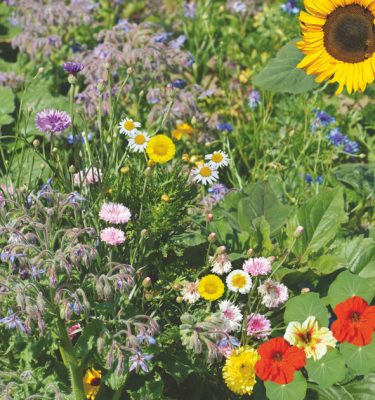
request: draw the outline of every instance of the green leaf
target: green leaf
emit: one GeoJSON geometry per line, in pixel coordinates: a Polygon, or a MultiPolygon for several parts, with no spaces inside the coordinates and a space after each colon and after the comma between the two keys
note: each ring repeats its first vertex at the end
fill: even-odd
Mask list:
{"type": "Polygon", "coordinates": [[[0,87],[0,114],[12,114],[15,109],[15,97],[11,89],[7,87],[0,87]]]}
{"type": "Polygon", "coordinates": [[[344,357],[346,362],[349,367],[359,374],[363,374],[364,375],[370,372],[375,372],[375,334],[373,334],[372,341],[369,345],[365,346],[356,346],[352,344],[348,343],[340,343],[340,352],[344,357]]]}
{"type": "Polygon", "coordinates": [[[271,59],[263,70],[254,77],[252,81],[254,85],[266,90],[269,90],[273,92],[283,92],[297,94],[313,90],[319,86],[315,81],[315,77],[307,75],[303,70],[296,68],[297,64],[303,59],[304,55],[296,48],[296,42],[300,39],[294,39],[283,47],[277,54],[275,58],[271,59]]]}
{"type": "Polygon", "coordinates": [[[374,289],[367,281],[367,280],[356,275],[355,275],[348,271],[344,271],[336,277],[335,281],[331,285],[328,292],[328,296],[329,304],[334,308],[337,304],[342,302],[353,296],[359,296],[365,299],[369,303],[371,302],[374,296],[374,289]]]}
{"type": "Polygon", "coordinates": [[[375,269],[375,240],[371,238],[366,239],[357,237],[349,242],[346,242],[343,248],[343,253],[345,265],[350,271],[361,276],[361,272],[365,269],[375,269]]]}
{"type": "Polygon", "coordinates": [[[189,375],[195,372],[202,372],[200,368],[196,364],[191,361],[183,350],[173,353],[164,354],[160,357],[163,370],[174,378],[178,384],[182,383],[189,375]]]}
{"type": "Polygon", "coordinates": [[[103,321],[99,320],[93,320],[87,324],[79,338],[76,343],[74,347],[75,352],[78,358],[79,359],[87,356],[89,351],[93,349],[96,343],[96,339],[100,334],[103,327],[103,321]]]}
{"type": "Polygon", "coordinates": [[[124,371],[121,375],[117,375],[116,371],[115,373],[115,368],[113,368],[104,375],[102,379],[103,383],[110,388],[115,391],[121,388],[125,383],[127,379],[127,371],[124,371]]]}
{"type": "Polygon", "coordinates": [[[304,400],[305,398],[307,387],[307,383],[301,372],[297,371],[294,376],[294,379],[291,383],[283,385],[278,384],[273,382],[265,382],[266,392],[269,400],[304,400]]]}
{"type": "Polygon", "coordinates": [[[133,400],[155,400],[166,399],[163,395],[164,385],[160,375],[156,374],[156,377],[153,377],[152,381],[147,381],[140,389],[136,391],[132,391],[130,394],[130,398],[133,400]]]}
{"type": "Polygon", "coordinates": [[[304,231],[302,235],[297,241],[293,249],[298,255],[317,252],[329,243],[336,235],[341,224],[346,221],[346,214],[344,210],[344,202],[342,189],[339,188],[323,192],[315,196],[297,211],[296,216],[289,222],[288,231],[290,236],[295,229],[299,225],[304,227],[304,231]]]}
{"type": "Polygon", "coordinates": [[[357,193],[365,197],[375,194],[375,164],[358,164],[351,163],[349,164],[342,164],[334,169],[334,174],[337,180],[357,193]]]}
{"type": "Polygon", "coordinates": [[[3,115],[0,115],[0,126],[8,125],[12,123],[14,120],[14,118],[9,115],[5,114],[1,114],[3,115]]]}
{"type": "Polygon", "coordinates": [[[281,204],[271,188],[269,184],[259,183],[248,185],[244,190],[245,196],[238,202],[238,221],[240,228],[248,232],[252,232],[256,230],[256,219],[262,217],[268,222],[270,230],[271,237],[279,231],[286,222],[286,220],[290,212],[290,207],[281,204]]]}
{"type": "Polygon", "coordinates": [[[341,382],[345,378],[347,370],[346,369],[344,357],[340,354],[338,350],[333,349],[328,351],[322,359],[315,361],[312,358],[307,360],[306,369],[308,373],[309,379],[310,379],[319,384],[319,387],[326,388],[331,386],[336,383],[341,382]]]}
{"type": "Polygon", "coordinates": [[[290,322],[296,321],[301,323],[305,321],[309,316],[315,316],[320,325],[327,327],[329,322],[328,315],[329,317],[328,311],[320,297],[318,293],[305,293],[291,299],[286,303],[286,307],[284,315],[284,320],[287,325],[290,322]]]}

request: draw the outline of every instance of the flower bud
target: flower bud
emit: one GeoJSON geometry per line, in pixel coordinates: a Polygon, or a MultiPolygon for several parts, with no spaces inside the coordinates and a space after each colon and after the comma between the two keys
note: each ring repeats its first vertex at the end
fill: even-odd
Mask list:
{"type": "Polygon", "coordinates": [[[182,296],[178,296],[177,298],[176,296],[176,302],[180,304],[183,302],[183,297],[182,296]]]}
{"type": "Polygon", "coordinates": [[[103,337],[100,336],[97,340],[97,351],[99,354],[103,354],[102,353],[104,349],[105,342],[103,337]]]}
{"type": "Polygon", "coordinates": [[[140,235],[141,233],[141,238],[147,238],[148,236],[148,230],[146,229],[142,229],[140,235]]]}
{"type": "Polygon", "coordinates": [[[212,221],[214,217],[212,213],[208,213],[210,214],[207,214],[206,219],[207,217],[207,221],[211,222],[212,221]]]}
{"type": "Polygon", "coordinates": [[[128,75],[132,74],[133,70],[132,67],[128,67],[127,72],[128,75]]]}
{"type": "Polygon", "coordinates": [[[254,256],[254,251],[251,247],[247,252],[247,257],[251,258],[252,257],[254,256]]]}
{"type": "Polygon", "coordinates": [[[145,294],[145,298],[147,301],[151,301],[153,298],[153,294],[150,290],[150,292],[146,292],[145,294]]]}
{"type": "Polygon", "coordinates": [[[161,196],[161,200],[166,203],[169,203],[170,201],[170,196],[169,198],[168,194],[164,194],[161,196]]]}
{"type": "Polygon", "coordinates": [[[180,283],[177,282],[172,285],[172,289],[175,291],[177,291],[181,290],[182,286],[180,283]]]}
{"type": "Polygon", "coordinates": [[[33,142],[33,146],[36,148],[40,146],[40,141],[37,139],[36,138],[33,142]]]}
{"type": "Polygon", "coordinates": [[[42,74],[43,73],[45,69],[42,67],[41,66],[38,70],[38,74],[42,74]]]}
{"type": "Polygon", "coordinates": [[[304,227],[303,226],[299,226],[295,229],[294,236],[294,237],[298,238],[302,235],[304,231],[304,227]]]}
{"type": "Polygon", "coordinates": [[[73,174],[76,173],[76,169],[74,165],[70,165],[69,168],[69,173],[73,174]]]}
{"type": "Polygon", "coordinates": [[[216,241],[217,238],[216,233],[212,232],[208,235],[208,241],[212,242],[216,241]]]}
{"type": "Polygon", "coordinates": [[[120,171],[122,174],[127,174],[129,171],[129,167],[125,166],[121,168],[120,171]]]}
{"type": "Polygon", "coordinates": [[[226,246],[221,246],[217,248],[217,254],[222,254],[226,253],[226,246]]]}
{"type": "Polygon", "coordinates": [[[54,154],[58,153],[58,149],[55,147],[52,148],[52,153],[54,154]]]}
{"type": "Polygon", "coordinates": [[[146,277],[146,279],[145,277],[142,283],[142,285],[144,288],[148,288],[152,286],[152,279],[150,277],[146,277]]]}
{"type": "Polygon", "coordinates": [[[144,173],[146,176],[150,176],[152,174],[152,170],[151,167],[147,167],[144,172],[144,173]]]}
{"type": "Polygon", "coordinates": [[[39,292],[37,298],[36,302],[38,309],[41,313],[43,313],[45,309],[45,303],[43,295],[41,292],[39,292]]]}
{"type": "Polygon", "coordinates": [[[33,111],[33,107],[32,106],[28,106],[27,109],[27,111],[30,115],[33,111]]]}
{"type": "Polygon", "coordinates": [[[187,162],[191,161],[190,160],[190,158],[188,154],[186,153],[185,152],[182,156],[182,161],[187,162]]]}
{"type": "Polygon", "coordinates": [[[310,291],[310,289],[308,288],[303,288],[301,291],[302,294],[309,293],[310,291]]]}

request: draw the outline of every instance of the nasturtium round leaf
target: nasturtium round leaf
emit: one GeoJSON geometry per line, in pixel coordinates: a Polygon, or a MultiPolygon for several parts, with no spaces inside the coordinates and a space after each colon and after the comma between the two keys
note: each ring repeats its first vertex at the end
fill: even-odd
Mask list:
{"type": "Polygon", "coordinates": [[[359,374],[367,374],[370,372],[375,372],[375,334],[373,334],[372,341],[369,345],[365,346],[356,346],[352,344],[348,343],[340,343],[340,352],[343,356],[345,360],[347,365],[352,369],[359,374]]]}
{"type": "Polygon", "coordinates": [[[318,293],[305,293],[291,299],[286,303],[286,307],[284,315],[284,320],[286,324],[295,321],[303,323],[309,316],[315,316],[321,327],[322,326],[327,327],[329,322],[328,315],[328,311],[320,297],[318,293]]]}
{"type": "Polygon", "coordinates": [[[360,277],[348,271],[345,271],[339,274],[335,280],[331,285],[329,289],[328,294],[329,302],[333,308],[338,304],[354,296],[358,296],[363,298],[369,303],[371,302],[374,296],[374,288],[368,283],[366,279],[360,277]]]}
{"type": "Polygon", "coordinates": [[[309,379],[315,382],[322,388],[326,388],[345,379],[346,374],[347,370],[345,364],[345,359],[336,349],[332,349],[327,352],[325,356],[319,360],[315,361],[311,358],[307,360],[306,369],[308,373],[309,379]]]}
{"type": "Polygon", "coordinates": [[[264,383],[266,390],[267,398],[270,400],[304,400],[306,395],[307,387],[307,383],[301,372],[295,372],[294,379],[291,383],[282,385],[269,381],[264,383]]]}

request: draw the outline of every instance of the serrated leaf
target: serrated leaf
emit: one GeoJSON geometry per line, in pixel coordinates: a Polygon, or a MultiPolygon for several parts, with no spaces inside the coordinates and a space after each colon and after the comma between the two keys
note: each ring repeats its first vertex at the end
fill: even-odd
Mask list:
{"type": "Polygon", "coordinates": [[[328,351],[322,359],[315,361],[312,358],[307,360],[306,369],[308,373],[309,379],[319,384],[319,387],[326,388],[331,386],[336,383],[341,382],[345,378],[347,370],[345,365],[345,361],[344,357],[340,354],[338,350],[333,349],[328,351]]]}
{"type": "Polygon", "coordinates": [[[372,338],[372,342],[366,346],[356,346],[352,344],[348,343],[340,343],[340,352],[343,356],[348,366],[356,372],[364,375],[370,372],[375,372],[375,333],[372,338]]]}
{"type": "Polygon", "coordinates": [[[6,87],[0,87],[0,114],[11,114],[15,109],[15,96],[13,92],[10,88],[6,87]]]}
{"type": "Polygon", "coordinates": [[[334,308],[337,304],[342,302],[353,296],[359,296],[365,299],[369,303],[371,302],[374,296],[374,289],[367,281],[367,280],[356,275],[355,275],[348,271],[345,271],[340,274],[337,277],[330,287],[328,293],[329,304],[334,308]]]}
{"type": "Polygon", "coordinates": [[[315,316],[321,327],[322,326],[327,327],[329,322],[328,317],[328,311],[320,297],[318,293],[305,293],[291,299],[286,303],[286,307],[284,315],[284,320],[286,324],[295,321],[303,323],[309,316],[315,316]]]}
{"type": "Polygon", "coordinates": [[[315,76],[307,75],[303,70],[296,68],[297,64],[301,61],[304,56],[296,47],[296,42],[300,39],[294,39],[283,47],[277,54],[275,58],[271,59],[263,70],[254,77],[252,81],[254,85],[266,90],[274,92],[280,92],[297,94],[313,90],[319,86],[315,81],[315,76]]]}
{"type": "Polygon", "coordinates": [[[273,382],[266,382],[264,383],[266,390],[267,396],[269,400],[304,400],[305,398],[307,387],[307,383],[301,372],[297,371],[294,375],[294,379],[291,383],[283,385],[278,384],[273,382]]]}

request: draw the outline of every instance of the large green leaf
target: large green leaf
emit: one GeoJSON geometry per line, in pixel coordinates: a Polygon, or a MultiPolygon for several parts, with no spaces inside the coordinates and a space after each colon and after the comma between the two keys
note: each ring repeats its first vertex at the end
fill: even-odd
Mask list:
{"type": "Polygon", "coordinates": [[[286,220],[290,212],[290,207],[281,204],[268,183],[257,183],[248,185],[244,190],[244,196],[238,203],[238,222],[241,228],[242,229],[249,232],[256,230],[256,219],[262,217],[268,222],[271,236],[277,233],[286,222],[286,220]]]}
{"type": "Polygon", "coordinates": [[[185,352],[181,349],[179,352],[164,354],[163,353],[160,357],[163,370],[173,377],[178,384],[182,383],[188,376],[194,372],[202,372],[198,365],[189,359],[185,352]]]}
{"type": "Polygon", "coordinates": [[[368,283],[366,279],[357,276],[348,271],[345,271],[339,274],[335,280],[331,285],[328,292],[328,298],[329,304],[333,307],[342,302],[353,296],[359,296],[365,299],[369,303],[371,302],[374,296],[374,288],[368,283]]]}
{"type": "Polygon", "coordinates": [[[305,398],[307,387],[307,383],[301,372],[295,372],[294,379],[291,383],[283,385],[278,384],[273,382],[266,382],[264,383],[266,390],[267,396],[269,400],[304,400],[305,398]]]}
{"type": "Polygon", "coordinates": [[[292,234],[297,226],[303,226],[304,230],[303,234],[297,241],[294,250],[298,254],[306,254],[312,252],[317,252],[329,243],[336,235],[340,226],[346,219],[346,214],[344,210],[344,202],[342,189],[335,189],[323,192],[315,196],[311,199],[303,206],[298,210],[295,216],[289,223],[288,230],[289,234],[292,234]]]}
{"type": "Polygon", "coordinates": [[[349,343],[340,343],[340,353],[343,355],[346,362],[349,367],[359,374],[367,374],[370,372],[375,372],[375,333],[372,338],[372,342],[366,346],[356,346],[349,343]]]}
{"type": "Polygon", "coordinates": [[[7,87],[0,87],[0,115],[3,114],[11,114],[15,109],[15,97],[11,89],[7,87]]]}
{"type": "Polygon", "coordinates": [[[87,356],[88,352],[92,350],[96,344],[96,339],[101,332],[103,325],[103,321],[99,320],[93,320],[87,324],[75,345],[74,348],[76,355],[79,359],[87,356]]]}
{"type": "Polygon", "coordinates": [[[328,326],[328,311],[320,297],[318,293],[305,293],[291,299],[286,303],[286,307],[284,315],[284,320],[286,324],[295,321],[303,323],[309,316],[315,316],[317,320],[321,326],[328,326]]]}
{"type": "Polygon", "coordinates": [[[303,54],[296,48],[296,43],[299,39],[294,39],[283,47],[278,53],[275,58],[271,59],[263,70],[252,79],[253,84],[261,88],[275,92],[285,92],[295,94],[306,92],[314,89],[318,87],[318,85],[315,81],[313,76],[307,75],[303,70],[296,68],[297,64],[302,60],[303,54]]]}
{"type": "Polygon", "coordinates": [[[345,378],[347,370],[346,369],[344,357],[340,354],[338,350],[334,349],[328,351],[326,355],[322,359],[315,361],[311,358],[312,359],[307,360],[306,369],[308,373],[309,379],[319,384],[319,387],[326,388],[331,386],[336,383],[341,382],[345,378]]]}
{"type": "Polygon", "coordinates": [[[130,398],[133,400],[154,400],[167,399],[163,395],[164,385],[160,375],[156,374],[151,381],[146,381],[142,387],[136,391],[130,391],[130,398]]]}
{"type": "Polygon", "coordinates": [[[335,168],[334,173],[336,179],[346,186],[352,189],[356,192],[364,196],[375,195],[375,164],[357,164],[352,163],[348,164],[342,164],[335,168]]]}

